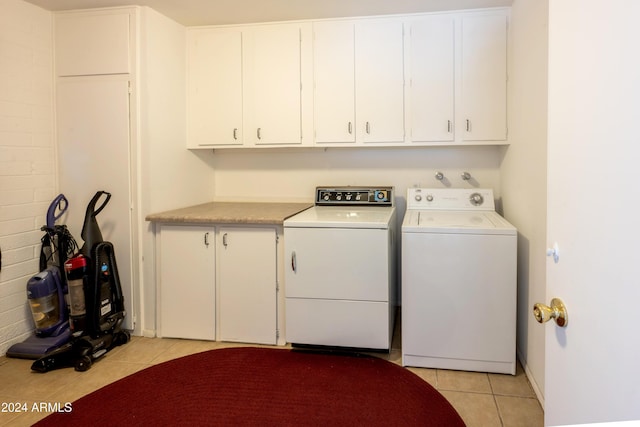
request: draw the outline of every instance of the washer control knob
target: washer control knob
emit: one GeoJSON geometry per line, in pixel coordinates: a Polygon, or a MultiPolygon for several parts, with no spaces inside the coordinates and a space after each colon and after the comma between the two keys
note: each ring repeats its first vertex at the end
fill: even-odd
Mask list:
{"type": "Polygon", "coordinates": [[[426,196],[426,199],[428,202],[432,202],[434,199],[433,195],[430,194],[426,196]]]}
{"type": "Polygon", "coordinates": [[[323,196],[323,198],[325,201],[329,201],[330,199],[330,195],[329,193],[325,193],[323,196]]]}
{"type": "Polygon", "coordinates": [[[422,200],[422,196],[418,194],[418,195],[415,196],[415,200],[418,202],[420,202],[422,200]]]}
{"type": "Polygon", "coordinates": [[[473,206],[479,206],[483,204],[484,200],[483,196],[479,193],[472,193],[470,197],[470,201],[473,206]]]}

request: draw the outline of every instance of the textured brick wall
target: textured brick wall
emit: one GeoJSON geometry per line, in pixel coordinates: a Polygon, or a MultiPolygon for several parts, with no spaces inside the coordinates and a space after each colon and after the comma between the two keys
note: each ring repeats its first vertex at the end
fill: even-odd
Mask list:
{"type": "Polygon", "coordinates": [[[0,355],[4,355],[9,346],[26,338],[33,331],[33,323],[26,301],[25,287],[29,278],[38,272],[38,260],[42,233],[39,228],[44,224],[47,207],[56,194],[53,103],[52,14],[21,0],[0,0],[0,248],[2,252],[2,268],[0,272],[0,355]]]}

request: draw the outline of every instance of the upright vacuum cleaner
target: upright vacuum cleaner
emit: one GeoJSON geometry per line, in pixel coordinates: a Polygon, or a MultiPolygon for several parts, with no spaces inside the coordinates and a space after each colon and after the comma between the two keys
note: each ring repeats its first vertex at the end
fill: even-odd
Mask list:
{"type": "Polygon", "coordinates": [[[121,327],[125,316],[124,302],[113,245],[104,241],[96,219],[97,215],[104,209],[111,197],[110,193],[99,190],[88,204],[81,236],[85,242],[78,254],[66,261],[64,266],[68,282],[69,294],[71,341],[67,344],[33,362],[31,369],[38,372],[44,372],[61,367],[74,366],[76,371],[86,371],[91,367],[92,363],[100,358],[114,347],[125,344],[130,340],[130,333],[121,327]],[[102,203],[96,210],[96,205],[104,197],[102,203]]]}
{"type": "Polygon", "coordinates": [[[37,359],[63,346],[70,341],[71,335],[68,317],[68,289],[65,276],[61,273],[63,265],[69,257],[73,255],[77,248],[75,240],[65,225],[55,225],[56,220],[60,218],[67,209],[68,201],[64,195],[60,194],[51,203],[47,212],[46,225],[41,228],[45,233],[41,240],[42,244],[40,255],[40,272],[28,280],[27,286],[27,297],[35,325],[35,333],[23,342],[12,345],[7,352],[7,356],[16,358],[37,359]]]}

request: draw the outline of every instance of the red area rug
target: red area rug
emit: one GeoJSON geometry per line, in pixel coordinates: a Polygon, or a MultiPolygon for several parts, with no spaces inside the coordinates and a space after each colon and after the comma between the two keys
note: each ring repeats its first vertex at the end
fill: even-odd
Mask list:
{"type": "Polygon", "coordinates": [[[446,399],[427,383],[406,369],[378,358],[259,348],[229,348],[204,352],[180,358],[145,369],[102,388],[73,402],[72,412],[54,413],[40,421],[36,426],[176,426],[180,425],[199,426],[442,426],[450,427],[464,426],[463,421],[446,399]]]}

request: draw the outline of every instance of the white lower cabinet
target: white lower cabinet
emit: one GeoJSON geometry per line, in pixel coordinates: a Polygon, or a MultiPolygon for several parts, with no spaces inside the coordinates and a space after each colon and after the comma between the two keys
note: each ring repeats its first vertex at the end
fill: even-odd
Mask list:
{"type": "Polygon", "coordinates": [[[215,270],[215,226],[160,225],[159,240],[159,303],[158,312],[159,336],[164,337],[215,340],[216,325],[215,270]]]}
{"type": "Polygon", "coordinates": [[[217,247],[217,276],[219,287],[219,322],[220,340],[224,341],[245,342],[276,345],[277,339],[277,279],[276,232],[275,228],[220,227],[218,232],[217,247]]]}
{"type": "Polygon", "coordinates": [[[229,226],[160,224],[158,251],[159,255],[158,336],[165,337],[240,342],[278,345],[278,282],[277,231],[275,227],[229,226]]]}

